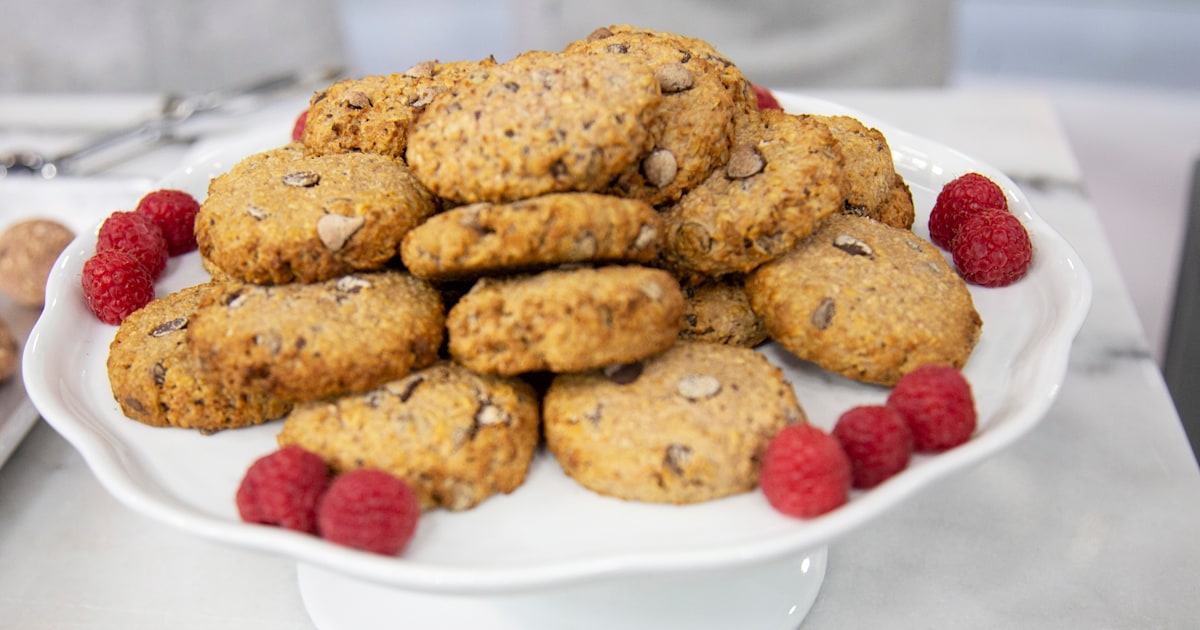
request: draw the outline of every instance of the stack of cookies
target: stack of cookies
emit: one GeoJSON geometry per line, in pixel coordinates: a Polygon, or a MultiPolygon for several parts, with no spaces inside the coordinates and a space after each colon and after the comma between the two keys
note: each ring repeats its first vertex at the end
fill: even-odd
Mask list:
{"type": "Polygon", "coordinates": [[[627,26],[611,26],[555,52],[531,51],[508,61],[424,62],[400,74],[340,81],[312,98],[302,141],[246,158],[212,182],[195,224],[201,259],[214,281],[158,300],[122,323],[108,359],[114,394],[127,416],[151,424],[217,430],[285,418],[278,440],[319,453],[336,470],[375,466],[408,479],[426,508],[466,509],[521,485],[541,437],[566,473],[594,492],[632,500],[677,503],[704,501],[753,489],[762,450],[780,427],[806,419],[793,387],[754,347],[771,338],[799,357],[858,381],[888,385],[923,362],[964,364],[982,324],[965,286],[934,247],[912,233],[913,201],[882,134],[852,118],[759,110],[753,86],[731,62],[702,40],[627,26]]]}

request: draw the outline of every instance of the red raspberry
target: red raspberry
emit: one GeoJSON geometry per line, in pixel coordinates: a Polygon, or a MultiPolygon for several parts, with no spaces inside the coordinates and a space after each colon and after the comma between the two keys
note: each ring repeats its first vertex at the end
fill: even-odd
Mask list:
{"type": "Polygon", "coordinates": [[[126,316],[141,308],[154,299],[154,282],[145,266],[128,253],[114,248],[96,253],[83,264],[81,284],[86,305],[102,322],[113,325],[120,324],[126,316]]]}
{"type": "Polygon", "coordinates": [[[174,256],[196,250],[197,244],[194,229],[195,218],[199,209],[199,203],[187,192],[178,190],[165,189],[150,192],[140,200],[135,211],[148,216],[160,227],[167,241],[169,254],[174,256]]]}
{"type": "Polygon", "coordinates": [[[840,416],[832,432],[847,454],[851,461],[853,486],[857,488],[870,488],[879,484],[907,467],[912,453],[913,439],[911,430],[896,410],[884,405],[864,405],[851,408],[840,416]]]}
{"type": "Polygon", "coordinates": [[[153,279],[157,279],[165,269],[168,257],[168,246],[161,230],[149,217],[135,212],[124,212],[118,211],[110,215],[100,227],[97,238],[96,251],[104,251],[110,249],[118,249],[127,252],[144,265],[153,279]]]}
{"type": "Polygon", "coordinates": [[[930,215],[928,224],[931,241],[943,249],[949,250],[960,225],[966,217],[982,208],[991,208],[1008,211],[1007,200],[1002,189],[990,179],[978,173],[968,173],[946,184],[940,192],[930,215]]]}
{"type": "Polygon", "coordinates": [[[782,110],[783,108],[768,88],[756,84],[752,84],[757,100],[759,110],[771,109],[782,110]]]}
{"type": "Polygon", "coordinates": [[[293,142],[301,142],[303,138],[303,134],[305,129],[308,115],[308,110],[304,109],[298,116],[294,123],[291,137],[293,142]]]}
{"type": "Polygon", "coordinates": [[[760,486],[768,502],[777,510],[786,515],[805,518],[818,516],[847,503],[851,482],[851,463],[837,440],[817,427],[807,424],[796,424],[785,427],[771,440],[764,454],[760,471],[760,486]]]}
{"type": "Polygon", "coordinates": [[[1024,276],[1032,262],[1032,244],[1027,231],[1018,219],[1008,212],[997,210],[983,210],[968,217],[962,222],[951,249],[954,263],[960,275],[969,282],[986,287],[1000,287],[1010,285],[1024,276]]]}
{"type": "Polygon", "coordinates": [[[897,411],[912,431],[914,450],[918,452],[941,452],[967,442],[976,429],[977,415],[970,385],[958,369],[948,365],[928,364],[920,366],[903,376],[895,386],[887,399],[887,405],[897,411]]]}
{"type": "Polygon", "coordinates": [[[327,466],[321,457],[298,446],[290,445],[257,459],[247,470],[236,493],[236,505],[243,521],[278,526],[307,533],[317,533],[317,505],[328,484],[329,475],[327,466]]]}
{"type": "Polygon", "coordinates": [[[421,513],[416,495],[406,482],[386,472],[370,469],[356,469],[336,477],[318,506],[318,523],[320,535],[331,542],[385,555],[394,555],[403,550],[414,533],[421,513]]]}

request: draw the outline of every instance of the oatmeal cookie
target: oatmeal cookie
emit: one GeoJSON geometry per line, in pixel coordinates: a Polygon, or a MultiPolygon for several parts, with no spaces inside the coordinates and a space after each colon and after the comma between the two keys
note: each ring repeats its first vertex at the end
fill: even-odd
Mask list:
{"type": "Polygon", "coordinates": [[[598,262],[649,262],[657,258],[663,218],[645,202],[592,193],[553,193],[507,204],[480,203],[461,206],[434,216],[410,232],[402,242],[402,260],[409,271],[420,277],[439,280],[477,277],[496,273],[527,270],[565,263],[598,262]]]}
{"type": "Polygon", "coordinates": [[[850,116],[819,116],[813,116],[827,125],[837,141],[844,158],[844,211],[878,220],[897,228],[910,229],[914,220],[915,213],[910,191],[903,179],[895,170],[891,150],[885,137],[879,130],[865,126],[862,122],[850,116]]]}
{"type": "Polygon", "coordinates": [[[570,477],[596,493],[630,500],[677,504],[696,503],[752,490],[757,484],[760,459],[770,439],[787,424],[806,421],[800,402],[780,369],[754,350],[725,345],[681,341],[669,350],[642,361],[610,369],[555,376],[543,401],[543,423],[547,447],[570,477]]]}
{"type": "Polygon", "coordinates": [[[683,328],[680,332],[680,339],[746,347],[753,347],[765,342],[767,335],[763,322],[751,308],[740,277],[728,277],[718,280],[709,280],[696,285],[683,286],[686,305],[683,328]]]}
{"type": "Polygon", "coordinates": [[[308,157],[296,143],[247,157],[225,173],[213,179],[196,219],[196,234],[201,257],[235,279],[258,284],[281,284],[291,282],[318,282],[356,271],[379,269],[399,255],[400,243],[407,232],[438,209],[430,192],[398,160],[367,153],[347,153],[308,157]]]}
{"type": "Polygon", "coordinates": [[[479,61],[460,61],[445,63],[430,61],[419,63],[403,73],[370,76],[339,81],[311,97],[302,140],[307,152],[314,155],[332,153],[365,152],[403,159],[406,151],[409,129],[427,105],[438,95],[453,85],[474,83],[483,79],[496,64],[493,57],[479,61]]]}
{"type": "Polygon", "coordinates": [[[233,387],[201,374],[187,345],[187,329],[203,297],[221,293],[222,285],[207,283],[183,289],[157,299],[123,320],[110,346],[106,367],[113,396],[127,417],[151,426],[196,429],[204,433],[259,424],[281,417],[290,410],[291,404],[260,393],[233,387]]]}
{"type": "Polygon", "coordinates": [[[678,36],[646,30],[622,29],[599,29],[588,38],[570,44],[565,51],[577,53],[630,55],[640,59],[653,69],[663,95],[650,129],[654,147],[641,161],[629,167],[613,184],[612,192],[623,196],[641,199],[653,205],[673,202],[727,161],[734,134],[734,102],[722,81],[721,70],[705,57],[697,54],[678,36]]]}
{"type": "Polygon", "coordinates": [[[369,389],[433,363],[444,337],[444,311],[439,293],[427,282],[400,271],[353,274],[319,283],[270,286],[229,283],[203,301],[187,328],[188,343],[205,377],[218,380],[233,388],[258,392],[276,399],[298,402],[369,389]]]}
{"type": "Polygon", "coordinates": [[[854,380],[892,386],[903,374],[925,363],[946,363],[962,368],[979,338],[982,322],[966,285],[934,245],[905,230],[862,217],[840,213],[830,218],[813,236],[790,253],[755,270],[744,283],[753,308],[760,315],[772,339],[794,355],[854,380]]]}
{"type": "Polygon", "coordinates": [[[287,417],[277,438],[280,447],[295,444],[320,455],[337,473],[363,467],[379,468],[406,480],[417,495],[423,510],[441,507],[456,511],[470,509],[491,496],[510,493],[523,484],[539,438],[539,402],[531,386],[518,378],[474,373],[450,361],[443,361],[369,391],[336,399],[300,404],[287,417]]]}
{"type": "Polygon", "coordinates": [[[669,348],[675,341],[681,328],[684,300],[677,280],[664,270],[638,266],[611,266],[544,271],[538,274],[497,279],[483,278],[448,312],[447,323],[450,355],[465,366],[481,372],[511,375],[542,370],[566,372],[637,360],[669,348]]]}
{"type": "Polygon", "coordinates": [[[812,233],[826,217],[842,209],[842,157],[829,127],[809,116],[788,114],[777,110],[762,111],[755,141],[739,144],[731,155],[730,161],[665,212],[666,226],[664,264],[682,275],[719,276],[749,272],[759,265],[780,256],[812,233]]]}
{"type": "Polygon", "coordinates": [[[460,203],[513,201],[552,192],[600,190],[650,149],[649,125],[662,95],[652,69],[631,56],[570,54],[531,51],[493,68],[485,80],[470,85],[456,84],[433,101],[416,122],[409,137],[407,159],[417,176],[436,194],[460,203]]]}

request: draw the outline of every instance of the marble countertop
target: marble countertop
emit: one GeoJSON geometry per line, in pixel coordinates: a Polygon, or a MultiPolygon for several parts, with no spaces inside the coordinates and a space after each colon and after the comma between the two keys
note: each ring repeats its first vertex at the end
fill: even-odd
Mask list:
{"type": "MultiPolygon", "coordinates": [[[[923,90],[919,91],[843,91],[814,93],[955,148],[1000,168],[1022,186],[1037,212],[1072,244],[1088,267],[1094,283],[1093,306],[1072,351],[1068,376],[1045,420],[1011,447],[955,477],[942,480],[829,546],[826,580],[802,628],[1191,628],[1200,617],[1200,600],[1192,591],[1200,554],[1200,473],[1094,210],[1082,188],[1079,169],[1051,107],[1038,93],[923,90]]],[[[80,456],[44,422],[37,422],[0,471],[0,626],[29,629],[74,628],[271,630],[314,628],[298,591],[296,565],[288,559],[237,549],[193,537],[128,510],[99,485],[80,456]]],[[[112,170],[114,177],[152,177],[173,168],[183,153],[169,147],[112,170]]]]}

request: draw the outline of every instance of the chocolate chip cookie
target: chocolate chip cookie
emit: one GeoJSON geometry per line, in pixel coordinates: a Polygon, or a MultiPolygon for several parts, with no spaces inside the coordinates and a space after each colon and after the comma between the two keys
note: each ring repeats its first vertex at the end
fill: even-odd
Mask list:
{"type": "Polygon", "coordinates": [[[496,64],[492,57],[481,61],[461,61],[445,63],[430,61],[420,63],[402,73],[369,76],[340,81],[317,93],[311,98],[302,141],[308,153],[315,155],[330,153],[367,152],[403,159],[406,151],[409,129],[424,109],[436,96],[455,84],[481,81],[496,64]]]}
{"type": "Polygon", "coordinates": [[[653,205],[673,202],[727,161],[734,134],[734,102],[722,81],[720,69],[703,56],[694,53],[681,38],[658,32],[617,27],[613,29],[599,29],[586,39],[574,42],[566,48],[566,52],[633,56],[642,60],[653,69],[663,95],[650,130],[654,148],[640,161],[625,170],[613,184],[612,191],[623,196],[641,199],[653,205]]]}
{"type": "Polygon", "coordinates": [[[319,283],[269,286],[230,282],[204,300],[187,327],[188,344],[205,378],[216,380],[231,388],[257,392],[275,399],[298,402],[369,389],[435,362],[444,334],[444,311],[439,293],[427,282],[402,272],[389,271],[349,275],[319,283]]]}
{"type": "Polygon", "coordinates": [[[662,96],[653,70],[636,58],[622,55],[589,55],[532,51],[495,67],[480,83],[454,85],[430,103],[415,124],[408,139],[407,161],[421,181],[438,195],[460,203],[513,201],[553,192],[600,190],[650,149],[649,125],[662,96]]]}
{"type": "Polygon", "coordinates": [[[667,271],[634,265],[551,270],[532,275],[479,280],[448,313],[447,324],[450,355],[475,371],[513,375],[536,371],[566,372],[637,360],[664,350],[674,344],[681,328],[684,300],[678,282],[667,271]]]}
{"type": "Polygon", "coordinates": [[[663,218],[645,202],[592,193],[554,193],[507,204],[480,203],[457,207],[432,217],[406,235],[401,249],[404,266],[416,276],[437,280],[471,278],[503,272],[525,271],[564,263],[613,262],[648,263],[658,256],[663,218]]]}
{"type": "Polygon", "coordinates": [[[226,384],[201,373],[187,344],[187,330],[201,301],[207,296],[218,294],[224,289],[219,284],[207,283],[183,289],[156,299],[123,320],[111,344],[106,366],[113,396],[127,417],[151,426],[196,429],[204,433],[259,424],[282,417],[293,405],[266,394],[226,384]]]}
{"type": "Polygon", "coordinates": [[[751,490],[757,485],[760,458],[770,439],[787,424],[806,421],[801,405],[782,371],[754,350],[733,346],[681,341],[669,350],[642,361],[613,368],[555,376],[543,401],[543,423],[547,447],[570,477],[596,493],[630,500],[682,504],[706,501],[751,490]]]}
{"type": "Polygon", "coordinates": [[[213,179],[196,219],[196,234],[201,257],[233,278],[258,284],[322,281],[352,272],[379,269],[398,256],[403,235],[438,209],[433,196],[399,160],[368,153],[349,153],[307,156],[298,143],[249,156],[225,173],[213,179]]]}
{"type": "Polygon", "coordinates": [[[742,135],[747,139],[734,148],[727,166],[718,170],[666,211],[665,265],[682,274],[716,277],[746,272],[781,255],[811,234],[827,216],[842,209],[842,179],[843,159],[830,128],[811,116],[788,114],[778,110],[761,111],[757,129],[742,135]]]}
{"type": "Polygon", "coordinates": [[[406,480],[416,492],[423,510],[441,506],[450,510],[468,510],[493,495],[512,492],[523,483],[539,439],[539,402],[531,386],[518,378],[478,374],[452,362],[443,361],[365,392],[332,400],[300,404],[287,417],[277,438],[280,446],[296,444],[318,454],[338,473],[362,467],[380,468],[406,480]]]}
{"type": "Polygon", "coordinates": [[[891,151],[885,136],[879,130],[865,126],[862,122],[850,116],[813,116],[828,126],[837,142],[844,159],[844,180],[843,184],[844,212],[872,218],[902,229],[911,229],[915,214],[910,191],[903,179],[895,170],[891,151]]]}
{"type": "Polygon", "coordinates": [[[740,277],[731,276],[718,280],[709,280],[696,285],[688,285],[683,288],[686,304],[683,328],[680,332],[680,339],[749,347],[754,347],[764,342],[768,336],[761,320],[751,307],[740,277]]]}
{"type": "Polygon", "coordinates": [[[962,368],[980,336],[982,322],[966,285],[935,246],[908,231],[855,215],[839,214],[831,217],[815,234],[790,253],[757,269],[747,277],[745,285],[752,307],[760,315],[771,338],[793,354],[830,371],[863,382],[892,385],[905,373],[925,363],[947,363],[962,368]]]}

